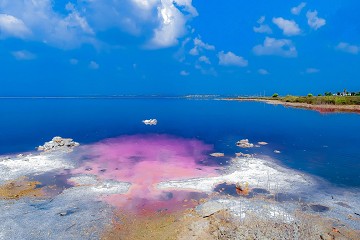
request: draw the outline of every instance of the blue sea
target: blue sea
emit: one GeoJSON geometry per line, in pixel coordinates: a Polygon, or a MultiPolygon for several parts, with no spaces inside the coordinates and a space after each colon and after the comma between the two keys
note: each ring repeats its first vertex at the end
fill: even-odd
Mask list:
{"type": "MultiPolygon", "coordinates": [[[[69,137],[82,144],[94,143],[105,139],[127,135],[146,134],[166,134],[191,139],[197,139],[212,146],[216,152],[223,152],[227,156],[232,156],[239,151],[266,156],[276,159],[286,166],[321,178],[335,185],[351,187],[360,187],[360,114],[340,113],[322,114],[314,111],[277,106],[259,102],[243,102],[206,99],[162,98],[72,98],[62,99],[0,99],[0,155],[6,155],[24,152],[33,151],[36,146],[41,145],[55,136],[69,137]],[[236,146],[236,141],[246,139],[253,143],[264,141],[270,143],[260,148],[253,148],[245,151],[236,146]],[[141,120],[155,118],[159,121],[156,126],[145,126],[141,120]],[[274,150],[282,152],[277,154],[274,150]]],[[[223,158],[219,158],[223,165],[227,164],[223,158]]]]}

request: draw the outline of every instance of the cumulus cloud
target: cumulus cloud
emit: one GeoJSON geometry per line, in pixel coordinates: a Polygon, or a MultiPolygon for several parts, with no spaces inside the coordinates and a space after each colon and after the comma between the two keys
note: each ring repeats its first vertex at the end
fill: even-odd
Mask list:
{"type": "Polygon", "coordinates": [[[278,39],[267,37],[266,37],[263,44],[261,45],[256,45],[253,49],[254,54],[259,55],[274,55],[291,58],[292,57],[297,57],[297,51],[294,45],[291,40],[285,39],[278,39]]]}
{"type": "Polygon", "coordinates": [[[321,71],[320,70],[315,68],[307,68],[306,71],[306,73],[311,74],[317,73],[321,71]]]}
{"type": "Polygon", "coordinates": [[[25,38],[32,34],[31,33],[31,32],[22,20],[15,17],[11,15],[5,14],[0,14],[0,38],[12,37],[25,38]]]}
{"type": "Polygon", "coordinates": [[[301,2],[298,6],[291,8],[291,13],[295,15],[299,15],[303,9],[306,5],[306,2],[301,2]]]}
{"type": "Polygon", "coordinates": [[[312,28],[316,30],[320,28],[326,24],[326,20],[317,16],[318,14],[319,13],[315,10],[316,11],[311,11],[309,10],[306,15],[308,20],[308,25],[312,28]]]}
{"type": "MultiPolygon", "coordinates": [[[[6,32],[12,31],[12,36],[29,39],[42,42],[62,48],[70,48],[78,46],[85,42],[89,42],[94,41],[92,37],[94,33],[85,19],[76,9],[74,5],[68,4],[65,6],[66,14],[62,14],[58,13],[53,10],[53,4],[51,0],[14,1],[10,0],[0,0],[0,11],[6,13],[2,15],[2,18],[4,23],[4,18],[11,22],[11,29],[6,32]]],[[[2,29],[4,27],[2,23],[2,29]]]]}
{"type": "Polygon", "coordinates": [[[352,45],[348,43],[344,42],[340,42],[336,47],[336,49],[341,51],[353,54],[357,55],[360,51],[360,46],[352,45]]]}
{"type": "Polygon", "coordinates": [[[31,60],[36,58],[36,55],[30,52],[25,50],[20,50],[22,51],[16,51],[12,52],[12,55],[18,60],[31,60]]]}
{"type": "Polygon", "coordinates": [[[211,51],[215,50],[215,46],[208,44],[204,42],[199,38],[201,37],[198,37],[193,40],[194,47],[190,50],[189,54],[193,55],[195,56],[201,54],[199,53],[205,50],[209,50],[211,51]]]}
{"type": "Polygon", "coordinates": [[[188,17],[188,16],[193,17],[197,15],[196,9],[192,6],[191,0],[162,0],[161,5],[157,8],[158,12],[158,17],[160,22],[160,26],[154,30],[154,35],[150,42],[150,47],[159,48],[172,46],[177,44],[179,38],[185,35],[186,31],[186,24],[188,17]],[[186,11],[189,15],[187,16],[179,9],[179,7],[186,11]]]}
{"type": "Polygon", "coordinates": [[[203,62],[207,64],[211,64],[211,63],[208,57],[204,56],[201,56],[201,58],[200,56],[198,60],[201,62],[203,62]]]}
{"type": "Polygon", "coordinates": [[[224,53],[226,52],[222,51],[218,53],[219,63],[220,65],[227,66],[233,66],[244,67],[248,66],[248,61],[242,57],[240,56],[235,55],[234,53],[229,51],[230,52],[224,53]]]}
{"type": "Polygon", "coordinates": [[[259,69],[258,72],[260,75],[267,75],[270,73],[265,69],[259,69]]]}
{"type": "Polygon", "coordinates": [[[89,68],[95,70],[99,69],[99,67],[100,67],[98,63],[94,61],[91,61],[89,64],[89,68]]]}
{"type": "Polygon", "coordinates": [[[24,1],[0,0],[0,38],[13,37],[24,38],[46,43],[61,48],[74,48],[86,43],[97,45],[96,34],[111,29],[117,29],[124,34],[129,34],[140,37],[143,41],[147,42],[146,46],[150,48],[160,48],[169,47],[177,44],[179,39],[187,33],[187,24],[190,19],[198,15],[197,11],[192,4],[192,0],[137,0],[105,1],[83,0],[72,3],[63,4],[63,9],[58,9],[59,5],[54,10],[54,5],[52,0],[28,0],[24,1]]]}
{"type": "Polygon", "coordinates": [[[287,20],[281,17],[277,17],[279,18],[274,18],[272,19],[273,23],[277,25],[283,32],[284,35],[289,36],[299,35],[301,32],[301,31],[298,25],[295,21],[291,20],[287,20]]]}
{"type": "Polygon", "coordinates": [[[272,29],[268,26],[270,25],[264,24],[265,20],[265,16],[263,16],[256,22],[260,25],[258,26],[253,27],[253,31],[257,33],[265,33],[270,34],[272,33],[272,29]]]}

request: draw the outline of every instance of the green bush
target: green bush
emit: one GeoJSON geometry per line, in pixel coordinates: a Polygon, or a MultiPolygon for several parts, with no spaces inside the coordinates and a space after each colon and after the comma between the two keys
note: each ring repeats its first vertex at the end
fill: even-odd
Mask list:
{"type": "Polygon", "coordinates": [[[335,100],[335,104],[338,105],[345,105],[347,102],[345,98],[343,97],[336,97],[335,100]]]}
{"type": "Polygon", "coordinates": [[[306,96],[310,97],[313,97],[313,94],[310,93],[306,96]]]}
{"type": "Polygon", "coordinates": [[[274,98],[280,97],[279,96],[279,94],[277,93],[275,93],[271,96],[274,98]]]}

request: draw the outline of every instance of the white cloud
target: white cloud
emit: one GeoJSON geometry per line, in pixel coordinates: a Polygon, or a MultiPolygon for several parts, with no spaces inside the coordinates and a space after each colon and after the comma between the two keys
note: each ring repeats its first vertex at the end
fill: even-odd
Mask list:
{"type": "Polygon", "coordinates": [[[78,60],[78,59],[73,58],[69,60],[69,63],[73,65],[77,65],[79,61],[78,60]]]}
{"type": "Polygon", "coordinates": [[[180,75],[184,76],[188,76],[190,73],[188,71],[182,70],[180,73],[180,75]]]}
{"type": "MultiPolygon", "coordinates": [[[[87,42],[94,42],[94,33],[85,19],[76,9],[74,5],[68,3],[66,6],[67,14],[61,14],[54,11],[53,6],[53,1],[49,0],[16,1],[9,0],[0,0],[0,11],[6,13],[6,16],[12,16],[12,27],[16,26],[16,37],[38,41],[62,48],[73,48],[87,42]]],[[[14,28],[10,28],[14,31],[14,28]]]]}
{"type": "Polygon", "coordinates": [[[306,73],[311,74],[317,73],[321,71],[320,70],[315,68],[307,68],[306,71],[306,73]]]}
{"type": "Polygon", "coordinates": [[[301,31],[297,23],[293,20],[287,20],[281,17],[277,17],[279,18],[274,18],[272,19],[273,23],[277,25],[283,32],[284,35],[291,36],[298,35],[302,32],[301,31]]]}
{"type": "Polygon", "coordinates": [[[320,28],[326,24],[326,20],[317,16],[318,14],[319,13],[315,10],[316,11],[311,11],[309,10],[306,15],[308,20],[308,25],[312,28],[316,30],[320,28]]]}
{"type": "Polygon", "coordinates": [[[295,15],[299,15],[304,7],[306,6],[306,2],[301,2],[298,6],[291,8],[291,13],[295,15]]]}
{"type": "Polygon", "coordinates": [[[32,34],[31,33],[31,32],[22,20],[15,17],[11,15],[5,14],[0,14],[0,38],[12,37],[25,38],[32,34]]]}
{"type": "Polygon", "coordinates": [[[343,51],[348,53],[355,54],[355,55],[359,53],[360,51],[360,46],[352,45],[348,43],[344,42],[340,42],[336,47],[337,50],[343,51]]]}
{"type": "Polygon", "coordinates": [[[160,24],[160,26],[154,30],[154,35],[150,42],[150,47],[155,48],[160,48],[172,46],[178,44],[178,39],[186,34],[186,24],[189,17],[193,17],[198,15],[196,9],[192,5],[192,0],[161,0],[161,5],[157,7],[158,13],[158,17],[160,24]],[[190,15],[186,16],[179,8],[180,7],[190,15]]]}
{"type": "Polygon", "coordinates": [[[260,25],[257,27],[253,27],[253,31],[259,33],[265,33],[270,34],[272,33],[272,29],[266,24],[262,24],[265,22],[265,16],[263,16],[256,22],[260,25]]]}
{"type": "Polygon", "coordinates": [[[211,63],[208,57],[204,56],[201,56],[201,58],[200,56],[198,60],[201,62],[203,62],[207,64],[211,64],[211,63]]]}
{"type": "Polygon", "coordinates": [[[18,60],[31,60],[36,58],[36,55],[30,52],[25,50],[20,50],[22,51],[16,51],[12,52],[12,55],[18,60]]]}
{"type": "Polygon", "coordinates": [[[218,53],[219,60],[219,64],[225,66],[232,66],[245,67],[248,65],[248,61],[242,57],[240,56],[235,55],[233,52],[224,53],[224,51],[222,51],[218,53]]]}
{"type": "Polygon", "coordinates": [[[201,37],[198,37],[193,40],[194,47],[189,51],[189,55],[190,54],[195,56],[201,54],[199,53],[205,50],[209,50],[211,51],[215,50],[215,46],[208,44],[204,42],[199,38],[201,37]]]}
{"type": "Polygon", "coordinates": [[[198,15],[197,11],[192,4],[192,0],[137,0],[105,1],[83,0],[65,4],[63,6],[66,11],[54,9],[53,0],[28,0],[24,1],[4,0],[0,0],[0,37],[15,37],[43,42],[50,45],[62,48],[75,48],[87,43],[95,45],[100,44],[96,39],[96,33],[102,32],[111,29],[119,29],[122,33],[126,33],[141,37],[143,41],[147,42],[146,46],[150,48],[161,48],[173,46],[178,43],[178,39],[184,36],[187,32],[187,25],[189,20],[198,15]]]}
{"type": "Polygon", "coordinates": [[[98,67],[100,67],[98,63],[94,61],[91,61],[89,64],[89,68],[96,70],[100,68],[98,67]]]}
{"type": "Polygon", "coordinates": [[[285,57],[297,57],[297,51],[291,40],[285,39],[278,39],[267,37],[266,37],[263,44],[261,45],[256,45],[253,49],[254,54],[259,55],[275,55],[285,57]]]}
{"type": "Polygon", "coordinates": [[[263,75],[267,75],[270,73],[265,69],[259,69],[258,72],[259,74],[263,75]]]}

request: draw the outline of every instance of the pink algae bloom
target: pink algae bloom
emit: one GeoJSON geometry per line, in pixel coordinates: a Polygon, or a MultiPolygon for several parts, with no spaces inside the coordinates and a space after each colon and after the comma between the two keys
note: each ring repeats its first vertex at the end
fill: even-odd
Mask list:
{"type": "Polygon", "coordinates": [[[88,173],[98,175],[100,179],[113,179],[119,181],[131,182],[132,186],[126,195],[113,195],[106,198],[106,201],[116,206],[123,207],[141,209],[172,208],[175,202],[180,202],[188,198],[194,197],[194,193],[188,192],[166,192],[156,189],[156,184],[164,181],[213,176],[216,176],[216,165],[211,166],[207,166],[202,163],[207,161],[207,152],[212,151],[212,146],[204,144],[200,140],[179,138],[167,135],[135,135],[110,139],[91,145],[86,146],[82,149],[86,152],[88,160],[83,165],[72,173],[88,173]]]}

